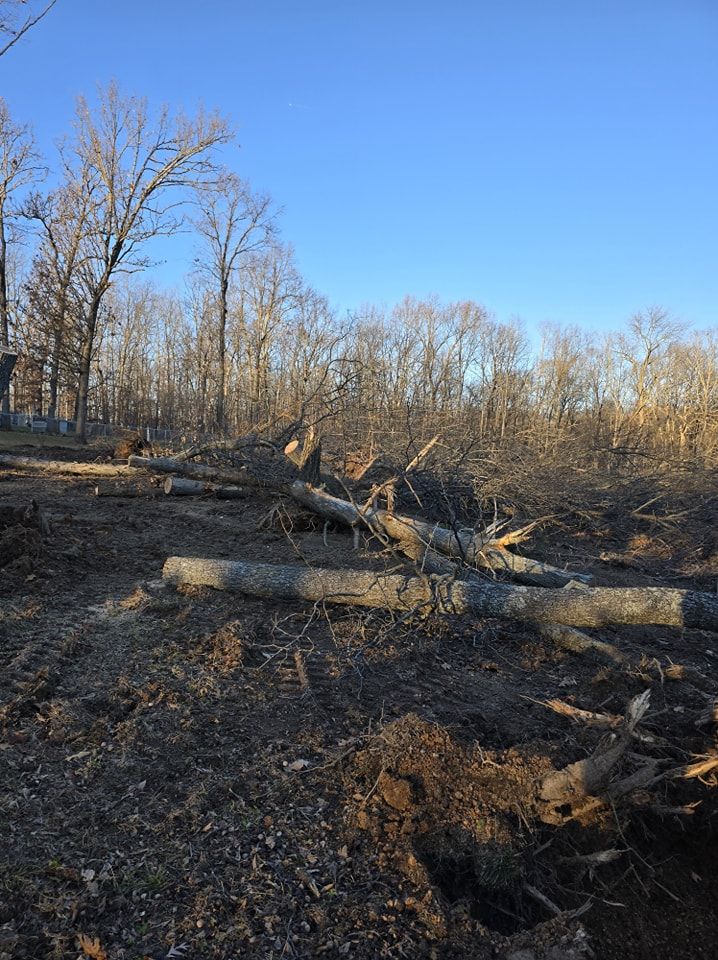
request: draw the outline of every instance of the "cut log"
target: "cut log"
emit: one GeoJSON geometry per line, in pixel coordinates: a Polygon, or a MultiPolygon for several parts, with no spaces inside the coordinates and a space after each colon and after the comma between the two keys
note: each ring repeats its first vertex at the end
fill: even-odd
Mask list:
{"type": "Polygon", "coordinates": [[[168,477],[163,484],[164,495],[179,496],[195,496],[212,495],[220,499],[242,499],[248,497],[250,492],[243,488],[235,486],[220,485],[179,477],[168,477]]]}
{"type": "Polygon", "coordinates": [[[169,477],[164,481],[163,490],[165,495],[178,496],[200,496],[208,493],[208,485],[202,481],[194,480],[183,477],[169,477]]]}
{"type": "Polygon", "coordinates": [[[236,499],[245,499],[252,495],[251,491],[241,487],[230,485],[212,485],[212,493],[216,498],[225,500],[236,499]]]}
{"type": "Polygon", "coordinates": [[[37,458],[0,454],[0,466],[10,469],[27,470],[49,475],[66,474],[105,477],[136,476],[136,471],[129,466],[114,464],[86,463],[44,460],[37,458]]]}
{"type": "Polygon", "coordinates": [[[464,582],[442,577],[411,577],[341,569],[336,570],[195,558],[171,557],[164,564],[163,577],[171,583],[201,585],[276,599],[295,599],[404,610],[433,608],[442,613],[453,614],[469,613],[480,616],[594,627],[616,624],[653,624],[718,631],[718,596],[701,592],[666,588],[598,588],[581,590],[547,589],[476,581],[464,582]]]}
{"type": "Polygon", "coordinates": [[[153,458],[148,458],[137,456],[131,456],[128,461],[128,466],[154,472],[175,473],[192,479],[210,481],[217,481],[221,483],[258,485],[258,481],[246,470],[239,468],[233,468],[220,465],[213,466],[189,462],[181,462],[174,458],[163,457],[153,458]]]}
{"type": "Polygon", "coordinates": [[[138,480],[127,483],[117,482],[106,482],[98,483],[94,488],[94,495],[98,497],[128,498],[137,497],[157,497],[159,493],[157,486],[152,483],[147,481],[138,480]]]}

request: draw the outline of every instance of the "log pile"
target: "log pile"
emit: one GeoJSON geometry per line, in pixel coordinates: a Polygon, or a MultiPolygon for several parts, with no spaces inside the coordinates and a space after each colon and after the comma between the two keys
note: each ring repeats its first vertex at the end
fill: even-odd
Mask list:
{"type": "MultiPolygon", "coordinates": [[[[201,584],[263,596],[400,609],[460,613],[533,622],[558,643],[601,647],[601,643],[565,630],[569,627],[598,627],[614,624],[650,624],[718,631],[718,599],[715,595],[667,588],[594,588],[591,574],[563,569],[509,550],[527,536],[527,529],[505,533],[496,521],[481,531],[457,526],[450,528],[378,506],[380,493],[392,502],[385,489],[376,491],[363,505],[352,500],[348,483],[339,481],[348,494],[341,498],[298,477],[311,459],[313,476],[321,475],[316,461],[319,444],[314,437],[308,457],[298,456],[290,445],[291,459],[269,441],[247,441],[244,445],[270,447],[270,457],[232,456],[229,462],[195,463],[196,448],[174,457],[129,456],[127,464],[78,464],[0,455],[0,466],[50,473],[122,477],[132,480],[124,495],[141,495],[143,475],[159,473],[169,475],[162,488],[168,496],[209,496],[242,499],[261,488],[289,498],[329,522],[369,535],[408,561],[410,574],[383,575],[351,570],[320,570],[251,564],[239,559],[233,562],[199,558],[169,557],[163,575],[173,583],[201,584]]],[[[421,453],[404,472],[415,468],[421,453]]],[[[243,444],[236,441],[231,450],[241,449],[243,444]]],[[[102,496],[106,489],[98,486],[95,493],[102,496]]],[[[394,491],[396,477],[387,486],[394,491]]]]}

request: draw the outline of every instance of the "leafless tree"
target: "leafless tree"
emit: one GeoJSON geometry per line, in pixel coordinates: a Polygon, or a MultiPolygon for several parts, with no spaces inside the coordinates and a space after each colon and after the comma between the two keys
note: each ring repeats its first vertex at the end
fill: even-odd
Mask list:
{"type": "Polygon", "coordinates": [[[221,432],[226,431],[227,375],[227,323],[232,281],[240,266],[250,255],[268,244],[274,232],[274,216],[270,199],[266,196],[255,194],[241,178],[229,171],[224,171],[213,185],[200,189],[198,196],[200,215],[195,221],[197,230],[205,242],[200,261],[201,269],[210,279],[216,298],[218,359],[218,379],[215,412],[215,426],[221,432]]]}
{"type": "Polygon", "coordinates": [[[28,4],[28,0],[0,0],[0,56],[2,56],[33,27],[48,14],[58,0],[40,4],[34,3],[28,4]]]}
{"type": "MultiPolygon", "coordinates": [[[[10,307],[8,297],[8,245],[10,237],[10,226],[18,214],[17,193],[43,175],[43,170],[31,130],[28,126],[15,123],[11,118],[6,102],[0,97],[0,342],[8,343],[10,339],[10,307]]],[[[2,400],[4,412],[9,411],[9,392],[6,392],[2,400]]]]}
{"type": "Polygon", "coordinates": [[[91,198],[80,275],[85,294],[85,309],[79,371],[77,436],[85,438],[90,373],[100,308],[115,275],[143,269],[150,263],[143,249],[151,238],[172,233],[179,227],[178,206],[187,200],[186,189],[209,183],[214,172],[212,150],[231,136],[225,121],[218,116],[201,113],[193,119],[180,115],[172,116],[166,106],[153,118],[144,99],[123,95],[114,83],[101,94],[95,113],[83,97],[77,102],[76,136],[73,147],[76,193],[91,198]]]}

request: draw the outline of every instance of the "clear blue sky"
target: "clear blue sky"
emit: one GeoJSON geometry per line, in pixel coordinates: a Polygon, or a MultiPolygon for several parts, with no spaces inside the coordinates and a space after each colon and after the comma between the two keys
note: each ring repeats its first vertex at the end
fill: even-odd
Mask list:
{"type": "MultiPolygon", "coordinates": [[[[342,311],[366,301],[391,303],[407,294],[478,299],[503,320],[517,313],[532,327],[547,319],[596,327],[617,326],[634,311],[656,303],[701,328],[718,323],[718,9],[717,0],[395,0],[352,2],[337,0],[194,0],[60,0],[50,16],[0,61],[0,88],[17,119],[33,121],[41,145],[48,150],[68,128],[76,95],[116,77],[124,90],[191,109],[201,101],[231,117],[242,148],[229,151],[230,164],[284,207],[283,228],[306,278],[342,311]]],[[[164,250],[163,283],[181,278],[193,252],[181,237],[164,250]]]]}

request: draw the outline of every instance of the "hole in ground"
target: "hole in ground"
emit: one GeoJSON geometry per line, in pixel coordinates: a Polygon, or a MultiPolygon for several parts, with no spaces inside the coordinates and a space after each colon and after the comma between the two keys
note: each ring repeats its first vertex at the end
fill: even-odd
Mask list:
{"type": "Polygon", "coordinates": [[[495,843],[478,844],[464,831],[445,831],[440,833],[422,836],[415,843],[415,852],[426,868],[432,883],[452,906],[463,906],[470,916],[491,930],[507,936],[533,928],[550,915],[524,891],[523,866],[519,855],[512,847],[495,843]]]}

